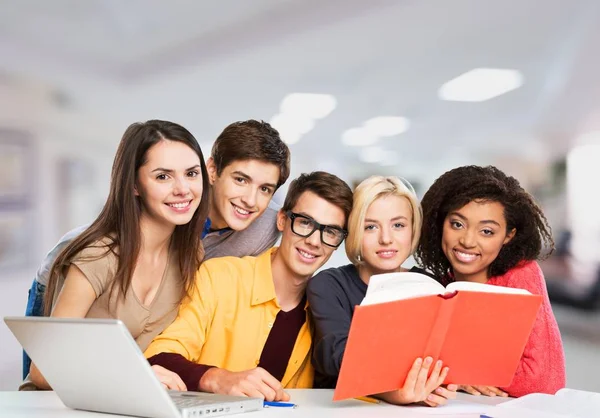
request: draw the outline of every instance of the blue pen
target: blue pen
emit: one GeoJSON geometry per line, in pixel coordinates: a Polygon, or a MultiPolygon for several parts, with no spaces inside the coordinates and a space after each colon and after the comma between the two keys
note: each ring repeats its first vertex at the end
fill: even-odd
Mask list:
{"type": "Polygon", "coordinates": [[[292,403],[280,402],[268,401],[264,401],[263,403],[263,407],[280,407],[293,408],[297,408],[297,405],[292,403]]]}

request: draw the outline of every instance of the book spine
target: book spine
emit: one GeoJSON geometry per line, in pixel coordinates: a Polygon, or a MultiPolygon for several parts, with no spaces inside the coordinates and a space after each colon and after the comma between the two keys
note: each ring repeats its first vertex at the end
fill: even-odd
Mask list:
{"type": "Polygon", "coordinates": [[[452,319],[453,314],[458,298],[454,297],[448,299],[440,296],[438,313],[436,317],[436,321],[431,329],[427,343],[422,357],[430,356],[433,358],[434,362],[438,360],[452,319]]]}

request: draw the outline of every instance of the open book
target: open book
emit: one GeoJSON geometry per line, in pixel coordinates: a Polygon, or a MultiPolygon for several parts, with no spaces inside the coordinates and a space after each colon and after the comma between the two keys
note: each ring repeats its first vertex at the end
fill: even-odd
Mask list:
{"type": "Polygon", "coordinates": [[[370,279],[366,295],[361,304],[361,306],[369,305],[429,295],[450,295],[459,290],[478,292],[524,294],[531,294],[528,290],[490,285],[480,283],[464,282],[454,282],[445,287],[432,278],[424,274],[413,272],[404,272],[402,273],[394,273],[374,275],[370,279]]]}
{"type": "Polygon", "coordinates": [[[568,417],[575,418],[587,418],[599,415],[600,407],[600,393],[590,392],[565,388],[560,390],[554,395],[544,394],[538,393],[526,395],[520,398],[503,403],[493,408],[486,410],[486,413],[496,418],[533,418],[537,417],[550,418],[564,418],[568,417]]]}
{"type": "Polygon", "coordinates": [[[525,290],[467,282],[452,283],[445,288],[429,276],[412,272],[372,275],[364,301],[355,309],[333,400],[374,394],[401,388],[416,357],[432,356],[434,361],[441,359],[450,370],[445,383],[497,386],[501,387],[510,385],[543,299],[525,290]]]}

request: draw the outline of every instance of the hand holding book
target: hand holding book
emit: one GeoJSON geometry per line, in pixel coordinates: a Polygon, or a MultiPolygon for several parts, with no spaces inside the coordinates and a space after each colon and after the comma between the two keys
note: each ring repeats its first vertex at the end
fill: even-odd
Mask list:
{"type": "Polygon", "coordinates": [[[476,283],[456,282],[445,288],[430,277],[417,273],[392,273],[372,277],[364,300],[355,310],[343,359],[334,399],[342,399],[396,390],[406,380],[415,358],[431,356],[434,362],[440,359],[450,368],[443,384],[487,385],[500,387],[510,384],[539,309],[541,298],[524,290],[476,283]]]}

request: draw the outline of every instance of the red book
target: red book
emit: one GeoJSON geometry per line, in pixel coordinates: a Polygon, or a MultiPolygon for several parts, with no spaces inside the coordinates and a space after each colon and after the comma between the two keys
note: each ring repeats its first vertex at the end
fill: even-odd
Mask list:
{"type": "Polygon", "coordinates": [[[444,287],[426,275],[408,272],[372,276],[364,301],[355,310],[333,400],[376,394],[401,388],[415,358],[430,356],[436,361],[440,359],[451,369],[444,383],[477,385],[508,386],[516,370],[542,301],[541,296],[533,295],[526,290],[466,282],[456,282],[444,287]]]}

